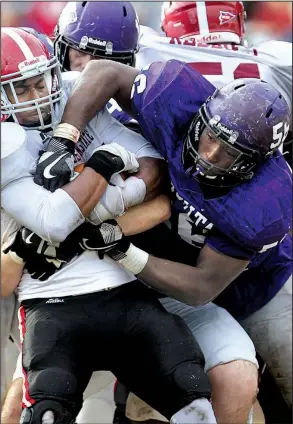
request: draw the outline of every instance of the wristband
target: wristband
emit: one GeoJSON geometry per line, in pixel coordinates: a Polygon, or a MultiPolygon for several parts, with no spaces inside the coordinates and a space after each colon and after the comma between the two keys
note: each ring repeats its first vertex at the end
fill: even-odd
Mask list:
{"type": "Polygon", "coordinates": [[[123,169],[124,165],[122,160],[120,157],[106,151],[100,150],[101,151],[96,151],[86,163],[85,166],[92,168],[96,172],[103,176],[104,179],[109,183],[111,177],[114,173],[119,171],[117,168],[117,164],[120,168],[120,170],[123,169]]]}
{"type": "Polygon", "coordinates": [[[144,268],[148,261],[149,255],[149,254],[142,250],[138,248],[131,243],[128,249],[125,253],[126,256],[119,260],[117,261],[124,267],[129,271],[135,275],[139,274],[144,268]]]}
{"type": "Polygon", "coordinates": [[[70,124],[64,123],[60,123],[56,128],[53,133],[53,136],[67,139],[75,143],[77,143],[79,139],[80,135],[80,131],[72,125],[70,124]]]}

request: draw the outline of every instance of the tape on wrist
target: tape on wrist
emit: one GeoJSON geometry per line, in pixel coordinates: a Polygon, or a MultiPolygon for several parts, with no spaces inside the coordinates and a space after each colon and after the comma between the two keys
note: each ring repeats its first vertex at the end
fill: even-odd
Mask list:
{"type": "Polygon", "coordinates": [[[130,176],[132,177],[128,177],[125,181],[125,186],[122,190],[122,194],[125,206],[125,208],[129,208],[135,205],[142,203],[145,197],[146,193],[146,185],[143,180],[138,178],[134,176],[130,176]]]}
{"type": "Polygon", "coordinates": [[[72,125],[70,124],[64,123],[60,123],[56,128],[53,133],[54,138],[55,137],[59,137],[67,139],[75,143],[77,143],[79,139],[80,135],[80,131],[72,125]]]}
{"type": "Polygon", "coordinates": [[[23,265],[24,264],[24,260],[20,257],[13,251],[9,251],[8,253],[10,257],[13,261],[14,262],[20,265],[23,265]]]}
{"type": "Polygon", "coordinates": [[[122,259],[118,261],[121,265],[122,265],[129,271],[135,275],[139,274],[144,268],[148,261],[149,255],[148,253],[138,248],[131,243],[129,248],[128,249],[125,254],[127,256],[122,259]]]}

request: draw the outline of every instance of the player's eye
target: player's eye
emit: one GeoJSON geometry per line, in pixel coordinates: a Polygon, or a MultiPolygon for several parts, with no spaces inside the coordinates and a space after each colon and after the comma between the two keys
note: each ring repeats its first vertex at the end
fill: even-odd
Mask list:
{"type": "Polygon", "coordinates": [[[208,140],[211,141],[215,141],[215,137],[210,133],[207,133],[208,140]]]}
{"type": "Polygon", "coordinates": [[[230,150],[226,150],[225,153],[229,158],[236,158],[237,156],[238,155],[234,152],[230,150]]]}
{"type": "Polygon", "coordinates": [[[19,87],[20,88],[15,88],[15,91],[18,96],[20,96],[26,93],[28,89],[27,88],[19,87]]]}

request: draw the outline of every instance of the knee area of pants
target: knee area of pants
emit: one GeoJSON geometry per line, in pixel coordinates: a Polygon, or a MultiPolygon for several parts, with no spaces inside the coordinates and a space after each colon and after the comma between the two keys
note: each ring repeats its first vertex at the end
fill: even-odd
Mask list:
{"type": "Polygon", "coordinates": [[[73,395],[77,390],[77,381],[75,376],[70,372],[66,370],[59,368],[49,368],[39,371],[34,371],[29,385],[30,387],[30,393],[43,393],[47,395],[52,395],[56,396],[65,397],[73,395]]]}
{"type": "Polygon", "coordinates": [[[204,371],[202,366],[195,362],[184,362],[177,366],[173,373],[173,381],[177,387],[178,393],[180,397],[184,399],[184,403],[187,404],[195,399],[205,397],[210,399],[211,393],[211,389],[207,374],[204,371]]]}
{"type": "Polygon", "coordinates": [[[46,418],[48,423],[53,424],[74,424],[76,415],[67,407],[63,404],[58,401],[48,399],[39,401],[33,405],[23,410],[20,420],[20,424],[43,424],[44,414],[46,418]]]}

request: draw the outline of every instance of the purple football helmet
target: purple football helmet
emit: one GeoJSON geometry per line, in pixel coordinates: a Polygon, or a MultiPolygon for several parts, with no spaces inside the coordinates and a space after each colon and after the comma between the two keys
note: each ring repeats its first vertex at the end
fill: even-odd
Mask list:
{"type": "Polygon", "coordinates": [[[46,35],[32,28],[28,27],[18,27],[21,29],[35,36],[44,44],[48,51],[51,57],[55,56],[54,55],[53,43],[50,38],[46,35]]]}
{"type": "Polygon", "coordinates": [[[135,66],[135,54],[138,48],[139,24],[137,15],[131,3],[129,2],[118,2],[114,1],[104,2],[96,1],[94,2],[71,2],[67,3],[60,16],[55,31],[55,37],[54,45],[55,53],[59,60],[61,65],[62,71],[69,71],[69,57],[68,52],[70,47],[83,53],[88,54],[96,58],[102,58],[117,61],[131,66],[135,66]]]}
{"type": "Polygon", "coordinates": [[[202,106],[194,118],[188,131],[184,138],[183,144],[182,159],[186,172],[206,185],[228,187],[252,178],[258,166],[271,156],[281,145],[287,136],[290,125],[290,112],[289,107],[282,95],[274,87],[263,81],[256,79],[238,79],[217,90],[202,106]],[[234,159],[231,165],[226,169],[217,166],[202,157],[198,151],[201,135],[205,128],[209,129],[217,139],[226,145],[228,150],[232,150],[234,159]]]}

